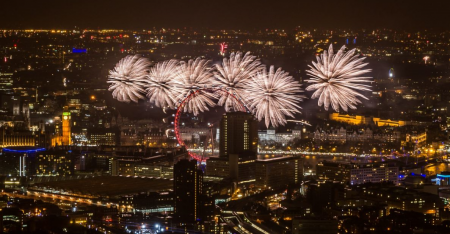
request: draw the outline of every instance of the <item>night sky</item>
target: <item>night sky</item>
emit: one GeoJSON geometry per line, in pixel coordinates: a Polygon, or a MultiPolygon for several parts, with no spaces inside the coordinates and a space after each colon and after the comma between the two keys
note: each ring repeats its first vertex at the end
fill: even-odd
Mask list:
{"type": "Polygon", "coordinates": [[[325,28],[358,29],[388,28],[414,30],[428,29],[445,30],[450,29],[450,1],[446,0],[411,1],[393,0],[336,0],[332,1],[324,0],[293,1],[279,0],[268,1],[244,0],[223,0],[219,1],[211,0],[157,0],[44,0],[3,0],[0,9],[0,28],[72,28],[76,26],[83,28],[113,28],[140,29],[158,27],[178,28],[183,27],[225,29],[250,29],[283,28],[288,29],[298,25],[305,27],[325,28]]]}

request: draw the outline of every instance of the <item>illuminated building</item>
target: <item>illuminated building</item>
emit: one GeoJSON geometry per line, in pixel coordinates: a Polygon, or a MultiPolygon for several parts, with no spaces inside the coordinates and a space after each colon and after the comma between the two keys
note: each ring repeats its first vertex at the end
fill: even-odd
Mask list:
{"type": "Polygon", "coordinates": [[[121,212],[127,212],[154,213],[169,212],[173,211],[173,192],[162,192],[158,193],[153,191],[152,193],[146,194],[123,196],[119,202],[119,208],[121,212]]]}
{"type": "Polygon", "coordinates": [[[405,121],[397,120],[399,121],[389,120],[391,119],[384,120],[379,118],[375,118],[374,116],[373,121],[375,124],[376,125],[380,127],[384,126],[388,126],[399,127],[407,125],[405,121]]]}
{"type": "Polygon", "coordinates": [[[3,148],[0,160],[0,174],[11,176],[23,176],[34,175],[36,165],[36,161],[35,159],[37,152],[45,151],[45,148],[31,147],[10,147],[6,148],[3,148]]]}
{"type": "Polygon", "coordinates": [[[0,73],[0,92],[7,93],[12,93],[13,89],[13,73],[0,73]]]}
{"type": "Polygon", "coordinates": [[[406,142],[408,142],[416,144],[417,146],[421,146],[425,144],[426,142],[427,137],[427,133],[425,131],[421,132],[417,131],[414,131],[411,133],[406,134],[406,142]]]}
{"type": "Polygon", "coordinates": [[[325,130],[320,128],[315,131],[313,136],[314,140],[339,142],[340,143],[344,143],[350,141],[354,141],[361,142],[366,141],[377,140],[385,142],[401,142],[401,132],[391,128],[379,129],[375,129],[375,131],[370,128],[355,128],[349,127],[345,128],[341,127],[342,128],[333,128],[325,130]]]}
{"type": "Polygon", "coordinates": [[[407,125],[406,121],[404,121],[398,120],[398,121],[387,119],[388,120],[375,117],[370,117],[355,115],[357,116],[345,115],[337,113],[333,113],[329,115],[329,119],[333,121],[341,122],[346,123],[352,125],[367,125],[373,122],[375,125],[380,127],[385,126],[389,126],[398,127],[407,125]]]}
{"type": "Polygon", "coordinates": [[[371,119],[370,117],[361,116],[357,116],[345,115],[337,113],[333,113],[329,115],[329,119],[334,121],[348,123],[346,124],[357,125],[365,125],[370,123],[371,119]]]}
{"type": "Polygon", "coordinates": [[[347,198],[353,197],[353,199],[362,200],[375,201],[387,205],[388,209],[388,213],[391,213],[394,208],[399,210],[419,212],[422,217],[425,214],[433,215],[435,219],[440,219],[440,212],[446,205],[443,198],[436,194],[414,189],[410,189],[400,186],[389,185],[378,183],[367,183],[360,186],[360,190],[353,194],[347,192],[347,198]]]}
{"type": "Polygon", "coordinates": [[[257,126],[257,122],[251,114],[240,112],[235,112],[223,115],[220,125],[220,144],[219,157],[210,157],[207,161],[206,173],[208,176],[219,177],[227,177],[237,181],[241,184],[251,183],[255,182],[255,164],[257,152],[258,133],[257,126]]]}
{"type": "Polygon", "coordinates": [[[36,176],[69,176],[73,174],[74,167],[74,163],[71,157],[72,157],[71,153],[67,152],[44,152],[36,154],[36,176]]]}
{"type": "Polygon", "coordinates": [[[283,145],[288,143],[296,139],[300,139],[301,137],[301,129],[292,129],[291,131],[283,133],[276,133],[274,129],[269,129],[265,131],[259,131],[258,134],[259,141],[261,142],[265,141],[270,142],[274,142],[283,144],[283,145]]]}
{"type": "Polygon", "coordinates": [[[52,140],[52,146],[61,145],[67,146],[72,144],[71,137],[71,116],[70,112],[63,112],[61,124],[62,127],[60,133],[58,130],[52,140]]]}
{"type": "Polygon", "coordinates": [[[384,163],[339,163],[323,161],[316,165],[316,175],[321,179],[340,182],[344,184],[350,183],[352,185],[368,183],[368,182],[375,183],[385,182],[390,181],[394,183],[394,184],[398,184],[399,178],[399,168],[394,166],[390,166],[384,163]]]}
{"type": "Polygon", "coordinates": [[[239,112],[235,112],[231,113],[226,113],[223,117],[220,123],[220,150],[219,148],[220,157],[226,157],[231,154],[239,154],[256,155],[257,153],[258,134],[257,125],[258,124],[251,114],[247,113],[239,112]]]}
{"type": "Polygon", "coordinates": [[[206,171],[206,175],[209,176],[225,178],[229,176],[230,174],[230,163],[228,158],[218,157],[210,157],[207,161],[206,171]]]}
{"type": "Polygon", "coordinates": [[[324,161],[323,162],[319,162],[316,167],[316,174],[318,178],[328,180],[337,181],[343,183],[348,183],[350,180],[350,165],[348,164],[335,163],[324,161]]]}
{"type": "Polygon", "coordinates": [[[16,132],[11,129],[11,131],[7,131],[6,127],[2,127],[1,129],[0,127],[0,147],[24,146],[36,146],[36,142],[39,142],[39,138],[41,137],[41,134],[28,131],[20,132],[16,132]]]}
{"type": "Polygon", "coordinates": [[[90,145],[99,146],[115,146],[119,144],[120,136],[119,132],[120,133],[118,129],[89,129],[88,134],[89,143],[90,145]]]}
{"type": "Polygon", "coordinates": [[[56,178],[55,180],[49,181],[44,179],[39,182],[33,184],[28,190],[30,196],[52,196],[58,199],[68,201],[73,201],[82,204],[91,204],[95,202],[99,205],[105,206],[120,201],[121,197],[130,196],[141,193],[162,192],[167,192],[171,189],[173,185],[172,181],[166,179],[144,178],[140,178],[116,176],[96,176],[94,177],[68,180],[56,178]]]}
{"type": "Polygon", "coordinates": [[[303,173],[303,161],[300,157],[286,156],[284,157],[275,158],[267,159],[261,159],[256,161],[256,166],[255,175],[256,179],[255,186],[265,189],[276,188],[284,187],[290,184],[298,184],[301,180],[303,173]]]}
{"type": "Polygon", "coordinates": [[[200,211],[203,186],[203,171],[198,169],[196,160],[190,160],[183,159],[174,165],[174,175],[173,184],[175,202],[174,211],[174,218],[177,223],[193,223],[201,221],[201,211],[200,211]]]}
{"type": "Polygon", "coordinates": [[[142,176],[158,178],[165,178],[172,179],[173,177],[173,167],[165,166],[161,166],[149,164],[136,164],[134,167],[134,175],[142,177],[142,176]]]}
{"type": "Polygon", "coordinates": [[[63,112],[62,125],[62,144],[65,145],[71,145],[71,117],[70,112],[63,112]]]}

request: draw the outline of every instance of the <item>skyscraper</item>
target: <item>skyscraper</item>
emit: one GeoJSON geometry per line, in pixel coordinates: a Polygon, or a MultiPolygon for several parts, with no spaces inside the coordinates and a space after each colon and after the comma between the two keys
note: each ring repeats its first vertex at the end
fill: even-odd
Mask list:
{"type": "Polygon", "coordinates": [[[174,217],[175,221],[179,224],[184,223],[192,224],[196,222],[201,221],[201,211],[203,179],[203,171],[198,169],[196,160],[191,160],[183,159],[174,165],[174,194],[175,198],[174,217]]]}
{"type": "Polygon", "coordinates": [[[257,155],[258,133],[258,124],[257,122],[250,113],[238,112],[233,112],[231,113],[226,113],[223,117],[220,123],[220,147],[219,149],[220,157],[227,157],[231,154],[248,155],[257,155]]]}

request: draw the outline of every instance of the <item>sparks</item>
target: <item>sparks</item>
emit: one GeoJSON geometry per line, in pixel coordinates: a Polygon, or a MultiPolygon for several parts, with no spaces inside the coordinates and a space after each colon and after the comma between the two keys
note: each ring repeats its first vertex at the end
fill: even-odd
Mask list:
{"type": "Polygon", "coordinates": [[[216,105],[213,100],[216,96],[214,94],[207,91],[206,89],[212,87],[212,80],[213,76],[210,71],[209,62],[208,60],[198,58],[194,60],[191,59],[187,62],[182,61],[178,67],[173,83],[174,90],[177,94],[175,99],[180,102],[193,93],[188,103],[184,107],[184,111],[198,115],[198,113],[208,110],[208,106],[212,107],[216,105]]]}
{"type": "Polygon", "coordinates": [[[143,99],[144,97],[146,82],[146,77],[148,74],[148,67],[150,66],[150,62],[145,58],[138,55],[132,56],[127,56],[118,62],[115,68],[109,72],[108,81],[106,82],[111,84],[108,90],[113,91],[112,94],[113,98],[115,98],[119,101],[124,102],[129,102],[131,101],[138,102],[138,99],[143,99]]]}
{"type": "Polygon", "coordinates": [[[175,97],[176,95],[172,87],[172,82],[174,82],[175,76],[179,63],[177,60],[169,60],[158,63],[154,66],[150,68],[150,70],[147,81],[148,83],[146,90],[149,101],[155,103],[156,106],[161,108],[168,107],[173,109],[176,104],[175,97]]]}
{"type": "Polygon", "coordinates": [[[371,69],[361,69],[367,65],[367,63],[363,63],[364,57],[359,57],[355,52],[355,48],[345,53],[345,46],[343,46],[335,55],[331,44],[327,52],[326,49],[321,56],[317,56],[317,63],[312,62],[313,66],[309,65],[310,69],[306,72],[312,77],[305,82],[313,84],[306,88],[307,91],[315,91],[312,96],[311,99],[319,98],[318,103],[319,106],[323,106],[328,111],[330,104],[335,111],[339,112],[339,108],[341,108],[345,111],[348,111],[348,108],[355,109],[357,104],[362,102],[357,98],[360,97],[366,99],[369,99],[357,91],[370,91],[371,85],[365,84],[372,82],[370,77],[360,76],[371,71],[371,69]]]}
{"type": "Polygon", "coordinates": [[[279,68],[275,71],[274,66],[271,66],[268,72],[264,69],[251,78],[249,82],[247,82],[248,87],[246,90],[248,97],[248,103],[250,108],[254,113],[257,119],[261,121],[264,117],[266,126],[269,127],[270,124],[275,127],[279,125],[286,125],[286,116],[293,117],[295,113],[300,113],[299,109],[302,109],[298,104],[304,97],[298,93],[302,92],[301,85],[297,82],[286,72],[279,68]]]}
{"type": "MultiPolygon", "coordinates": [[[[245,81],[253,76],[263,68],[259,60],[248,52],[244,55],[241,52],[231,53],[230,58],[224,58],[222,64],[215,64],[216,71],[213,72],[216,79],[214,81],[215,86],[223,88],[240,99],[245,103],[246,95],[244,95],[245,81]]],[[[224,107],[227,112],[231,110],[240,111],[244,111],[241,102],[235,98],[231,97],[229,93],[221,94],[217,104],[224,107]]]]}

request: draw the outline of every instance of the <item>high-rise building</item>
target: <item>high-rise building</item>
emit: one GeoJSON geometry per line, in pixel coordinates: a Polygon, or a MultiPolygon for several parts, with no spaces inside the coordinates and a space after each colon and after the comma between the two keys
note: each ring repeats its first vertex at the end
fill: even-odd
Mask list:
{"type": "Polygon", "coordinates": [[[258,123],[251,114],[242,112],[235,112],[231,113],[226,113],[223,117],[220,123],[220,140],[219,157],[210,157],[207,162],[207,176],[227,177],[237,181],[241,184],[251,183],[255,181],[255,163],[257,155],[258,133],[258,123]]]}
{"type": "Polygon", "coordinates": [[[197,168],[197,160],[191,160],[183,159],[174,165],[174,187],[173,185],[175,202],[174,213],[174,219],[178,224],[185,223],[192,224],[201,221],[202,193],[203,187],[203,171],[197,168]]]}
{"type": "Polygon", "coordinates": [[[223,117],[220,123],[220,147],[219,149],[220,157],[227,157],[231,154],[246,155],[257,155],[258,133],[258,124],[257,122],[250,113],[238,112],[233,112],[231,113],[226,113],[223,117]]]}

